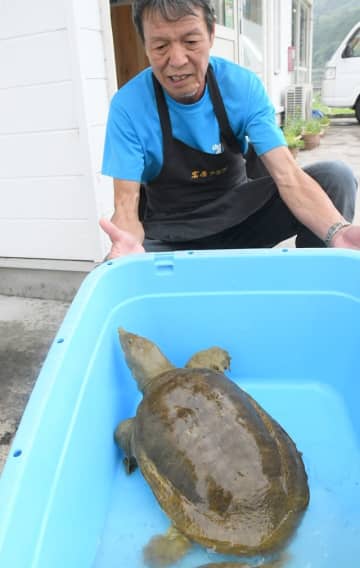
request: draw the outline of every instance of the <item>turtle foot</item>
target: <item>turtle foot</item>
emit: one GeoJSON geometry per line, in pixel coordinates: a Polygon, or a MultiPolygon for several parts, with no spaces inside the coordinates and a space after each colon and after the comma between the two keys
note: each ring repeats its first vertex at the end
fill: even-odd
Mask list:
{"type": "Polygon", "coordinates": [[[144,561],[149,568],[161,568],[169,566],[179,560],[187,551],[191,547],[191,543],[186,536],[181,533],[174,527],[170,527],[170,528],[165,535],[158,535],[152,538],[143,551],[144,561]]]}

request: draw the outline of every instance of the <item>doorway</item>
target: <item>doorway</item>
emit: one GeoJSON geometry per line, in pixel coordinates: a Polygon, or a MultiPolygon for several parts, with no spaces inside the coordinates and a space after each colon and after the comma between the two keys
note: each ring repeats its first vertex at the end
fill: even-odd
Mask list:
{"type": "Polygon", "coordinates": [[[115,1],[110,1],[111,20],[117,80],[117,86],[119,88],[142,70],[149,66],[149,62],[145,53],[143,45],[135,29],[132,19],[132,4],[115,1]]]}

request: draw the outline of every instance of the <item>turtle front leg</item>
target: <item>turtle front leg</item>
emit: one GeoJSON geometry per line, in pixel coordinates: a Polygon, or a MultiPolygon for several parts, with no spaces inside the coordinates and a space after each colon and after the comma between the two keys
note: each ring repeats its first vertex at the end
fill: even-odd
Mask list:
{"type": "Polygon", "coordinates": [[[144,563],[150,568],[161,568],[169,566],[178,561],[188,550],[192,545],[191,541],[184,535],[177,530],[174,526],[170,526],[167,532],[163,535],[157,535],[152,538],[143,550],[144,563]]]}
{"type": "Polygon", "coordinates": [[[123,460],[126,472],[130,475],[137,467],[137,463],[135,455],[134,438],[134,434],[135,418],[130,418],[132,419],[127,419],[119,423],[114,433],[114,438],[116,442],[120,449],[122,449],[125,455],[124,460],[123,460]]]}
{"type": "Polygon", "coordinates": [[[225,350],[215,346],[205,350],[202,350],[194,354],[189,360],[186,365],[186,368],[206,368],[221,372],[223,372],[230,367],[230,362],[231,358],[228,352],[225,350]]]}

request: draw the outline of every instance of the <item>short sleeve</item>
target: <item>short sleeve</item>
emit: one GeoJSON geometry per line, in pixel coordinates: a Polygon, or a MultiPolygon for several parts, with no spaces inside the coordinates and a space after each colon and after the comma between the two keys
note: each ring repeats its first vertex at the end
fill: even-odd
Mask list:
{"type": "Polygon", "coordinates": [[[282,146],[286,146],[286,142],[282,131],[276,122],[275,115],[275,110],[270,100],[260,79],[253,73],[249,91],[247,105],[246,133],[255,148],[257,154],[260,155],[277,147],[282,146]]]}
{"type": "Polygon", "coordinates": [[[110,106],[105,137],[102,170],[103,174],[119,179],[141,182],[144,169],[144,152],[131,120],[115,95],[110,106]]]}

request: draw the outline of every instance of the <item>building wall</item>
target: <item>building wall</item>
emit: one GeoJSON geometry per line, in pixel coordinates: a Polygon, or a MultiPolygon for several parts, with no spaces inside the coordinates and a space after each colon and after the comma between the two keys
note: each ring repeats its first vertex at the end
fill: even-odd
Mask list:
{"type": "Polygon", "coordinates": [[[109,208],[112,192],[107,181],[99,175],[105,124],[110,94],[108,90],[109,81],[102,35],[102,21],[97,0],[34,0],[27,2],[20,0],[3,0],[0,21],[0,156],[0,257],[68,259],[98,259],[103,255],[104,244],[97,226],[97,217],[109,208]]]}

